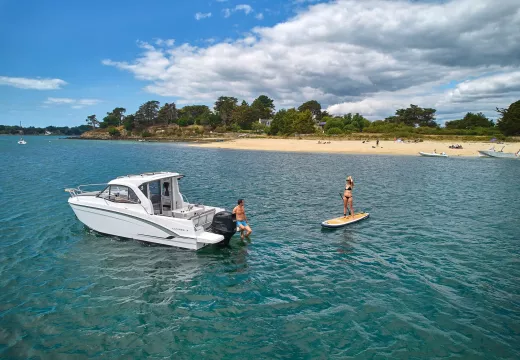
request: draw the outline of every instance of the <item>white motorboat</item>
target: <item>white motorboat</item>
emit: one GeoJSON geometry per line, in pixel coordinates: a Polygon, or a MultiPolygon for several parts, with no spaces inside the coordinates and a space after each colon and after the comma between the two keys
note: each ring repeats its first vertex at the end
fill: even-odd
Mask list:
{"type": "Polygon", "coordinates": [[[106,184],[81,185],[76,188],[65,189],[70,195],[68,202],[78,218],[84,225],[100,233],[154,243],[196,250],[211,244],[227,245],[236,231],[236,223],[231,213],[222,208],[189,203],[179,191],[179,180],[183,178],[181,174],[170,172],[156,172],[137,175],[120,176],[106,184]],[[86,191],[87,187],[101,186],[105,189],[98,191],[86,191]]]}
{"type": "Polygon", "coordinates": [[[509,159],[520,159],[520,150],[516,153],[507,153],[500,151],[482,150],[478,150],[479,154],[483,156],[484,157],[498,158],[509,159]]]}
{"type": "Polygon", "coordinates": [[[433,153],[419,152],[420,156],[431,157],[448,157],[448,155],[447,154],[443,152],[441,153],[437,153],[435,152],[433,153]]]}

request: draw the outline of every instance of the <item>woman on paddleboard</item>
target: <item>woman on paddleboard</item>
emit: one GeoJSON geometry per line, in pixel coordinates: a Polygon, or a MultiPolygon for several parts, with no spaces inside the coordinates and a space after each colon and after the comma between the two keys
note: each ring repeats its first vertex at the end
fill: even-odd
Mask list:
{"type": "Polygon", "coordinates": [[[343,196],[344,210],[344,216],[347,217],[347,211],[348,207],[350,207],[350,211],[349,211],[351,216],[354,217],[353,201],[352,194],[354,184],[353,180],[351,176],[348,176],[346,180],[345,188],[343,196]]]}

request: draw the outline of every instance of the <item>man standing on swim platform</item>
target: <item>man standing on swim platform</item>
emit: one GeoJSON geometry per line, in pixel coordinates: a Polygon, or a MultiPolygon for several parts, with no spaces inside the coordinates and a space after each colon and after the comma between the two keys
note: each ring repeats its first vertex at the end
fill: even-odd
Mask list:
{"type": "Polygon", "coordinates": [[[244,204],[244,200],[243,199],[239,199],[237,203],[239,204],[233,209],[233,214],[236,214],[236,223],[240,230],[242,241],[244,238],[244,231],[246,231],[245,235],[248,239],[251,234],[252,230],[248,224],[247,218],[245,212],[244,204]]]}

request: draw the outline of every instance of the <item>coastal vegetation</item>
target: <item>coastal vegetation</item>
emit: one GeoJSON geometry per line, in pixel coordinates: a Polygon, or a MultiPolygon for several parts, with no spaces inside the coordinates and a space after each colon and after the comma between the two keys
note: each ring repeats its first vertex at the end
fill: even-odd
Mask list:
{"type": "Polygon", "coordinates": [[[86,125],[82,125],[75,127],[70,127],[66,126],[64,127],[48,126],[44,128],[36,127],[21,127],[17,125],[13,126],[7,125],[0,125],[0,134],[7,135],[17,135],[23,132],[23,134],[28,135],[44,135],[46,132],[51,133],[54,135],[79,136],[87,131],[91,130],[91,127],[86,125]]]}
{"type": "MultiPolygon", "coordinates": [[[[446,121],[442,128],[436,121],[436,109],[425,108],[412,104],[407,108],[395,110],[395,114],[382,120],[370,121],[358,113],[350,113],[339,116],[333,116],[321,109],[321,104],[315,100],[304,102],[297,108],[275,110],[274,100],[265,95],[261,95],[248,104],[244,99],[240,104],[237,98],[223,95],[217,99],[212,109],[205,105],[189,105],[178,109],[174,102],[161,105],[157,100],[148,101],[141,105],[135,113],[129,115],[124,107],[116,107],[99,121],[96,114],[87,116],[85,125],[71,128],[67,127],[23,128],[24,134],[42,134],[47,131],[54,134],[79,135],[87,132],[84,136],[89,138],[106,137],[112,138],[143,137],[196,137],[205,134],[246,132],[274,136],[309,135],[348,136],[355,134],[375,135],[380,134],[385,137],[418,138],[425,136],[488,136],[499,137],[520,135],[520,100],[503,109],[495,109],[501,115],[496,124],[482,113],[469,112],[461,119],[446,121]]],[[[18,126],[0,126],[0,134],[15,134],[23,130],[18,126]]]]}

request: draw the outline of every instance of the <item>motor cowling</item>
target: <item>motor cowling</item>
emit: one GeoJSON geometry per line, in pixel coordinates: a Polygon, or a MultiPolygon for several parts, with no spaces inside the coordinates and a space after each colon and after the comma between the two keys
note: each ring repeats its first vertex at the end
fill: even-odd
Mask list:
{"type": "Polygon", "coordinates": [[[214,215],[210,229],[211,232],[216,234],[223,235],[225,239],[218,245],[228,245],[231,238],[236,232],[236,223],[235,216],[230,212],[226,211],[222,211],[214,215]]]}

